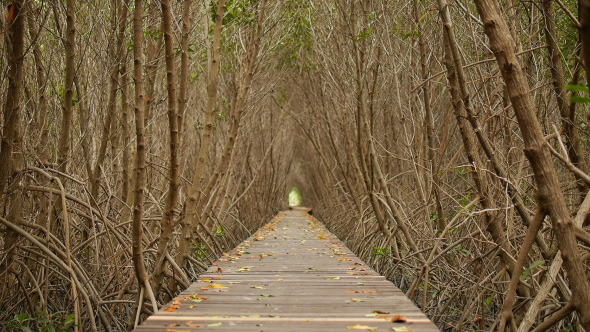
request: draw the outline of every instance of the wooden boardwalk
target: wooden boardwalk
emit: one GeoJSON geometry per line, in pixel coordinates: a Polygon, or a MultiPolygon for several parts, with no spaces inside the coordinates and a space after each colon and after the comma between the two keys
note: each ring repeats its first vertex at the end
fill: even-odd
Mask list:
{"type": "Polygon", "coordinates": [[[222,258],[185,291],[137,328],[136,332],[161,331],[344,331],[350,330],[379,331],[440,331],[398,288],[367,266],[318,222],[302,209],[282,212],[267,225],[222,258]]]}

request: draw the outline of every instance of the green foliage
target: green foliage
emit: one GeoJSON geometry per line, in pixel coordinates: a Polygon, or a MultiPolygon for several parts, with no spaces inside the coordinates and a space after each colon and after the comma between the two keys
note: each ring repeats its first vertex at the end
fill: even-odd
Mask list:
{"type": "Polygon", "coordinates": [[[207,245],[203,243],[196,242],[192,245],[188,247],[192,255],[196,257],[197,260],[201,262],[205,262],[208,260],[208,256],[210,253],[210,251],[207,245]]]}
{"type": "Polygon", "coordinates": [[[468,168],[464,167],[455,167],[457,168],[453,168],[452,171],[453,172],[459,176],[464,179],[466,179],[466,175],[468,171],[468,168]]]}
{"type": "Polygon", "coordinates": [[[536,269],[544,264],[544,262],[543,260],[540,260],[533,262],[530,266],[523,271],[520,277],[520,281],[525,281],[534,271],[536,269]]]}
{"type": "MultiPolygon", "coordinates": [[[[471,193],[468,193],[466,196],[458,200],[458,201],[460,204],[462,209],[463,209],[472,201],[471,197],[471,193]]],[[[475,207],[474,205],[468,208],[469,211],[472,211],[475,207]]]]}
{"type": "MultiPolygon", "coordinates": [[[[557,39],[559,47],[564,59],[568,59],[575,55],[578,38],[578,33],[570,18],[566,15],[560,14],[560,9],[556,10],[555,22],[557,33],[557,39]]],[[[578,0],[562,0],[562,2],[573,14],[577,16],[578,0]]]]}
{"type": "Polygon", "coordinates": [[[223,231],[221,226],[219,225],[217,225],[216,229],[213,233],[214,236],[220,238],[221,238],[225,235],[225,231],[223,231]]]}
{"type": "Polygon", "coordinates": [[[439,217],[438,213],[431,213],[430,216],[430,220],[434,222],[436,222],[439,218],[439,217]]]}
{"type": "Polygon", "coordinates": [[[315,11],[307,1],[297,0],[288,0],[285,4],[285,10],[283,18],[280,23],[282,25],[280,29],[281,33],[277,47],[273,50],[274,56],[278,61],[278,67],[297,70],[301,69],[306,71],[315,69],[315,65],[305,55],[312,50],[313,44],[313,40],[311,32],[315,11]]]}
{"type": "Polygon", "coordinates": [[[484,304],[484,310],[485,312],[489,312],[491,310],[492,306],[493,300],[491,296],[489,296],[485,299],[484,304]]]}
{"type": "Polygon", "coordinates": [[[576,85],[570,84],[564,88],[572,93],[572,95],[570,98],[570,102],[573,103],[586,104],[590,103],[590,98],[588,97],[590,94],[588,87],[581,85],[576,85]],[[576,95],[579,93],[583,94],[581,95],[583,96],[576,95]]]}
{"type": "Polygon", "coordinates": [[[222,111],[218,110],[215,115],[216,115],[216,118],[220,121],[226,121],[228,117],[228,115],[222,111]]]}
{"type": "Polygon", "coordinates": [[[355,42],[357,42],[357,43],[369,37],[373,31],[373,29],[372,28],[368,28],[368,29],[360,31],[355,38],[355,42]]]}
{"type": "Polygon", "coordinates": [[[387,256],[391,254],[391,250],[388,248],[376,247],[371,251],[371,255],[377,257],[382,257],[387,256]]]}
{"type": "MultiPolygon", "coordinates": [[[[255,19],[253,11],[247,10],[257,1],[253,0],[227,0],[225,4],[225,9],[224,16],[222,21],[222,25],[226,25],[231,23],[235,23],[241,25],[250,25],[255,19]]],[[[215,22],[215,15],[217,11],[218,6],[218,2],[212,2],[210,9],[211,22],[215,22]]]]}
{"type": "Polygon", "coordinates": [[[67,332],[74,327],[74,314],[68,314],[64,311],[62,311],[50,314],[40,311],[36,311],[34,316],[30,316],[26,313],[15,314],[11,319],[3,315],[3,319],[0,323],[0,329],[8,331],[17,331],[28,332],[35,330],[42,332],[67,332]]]}
{"type": "Polygon", "coordinates": [[[463,248],[460,243],[459,245],[456,246],[449,251],[448,254],[455,253],[457,253],[464,257],[473,256],[470,250],[463,248]]]}
{"type": "Polygon", "coordinates": [[[160,29],[154,31],[150,30],[143,31],[143,33],[146,38],[147,39],[158,40],[163,33],[160,29]]]}

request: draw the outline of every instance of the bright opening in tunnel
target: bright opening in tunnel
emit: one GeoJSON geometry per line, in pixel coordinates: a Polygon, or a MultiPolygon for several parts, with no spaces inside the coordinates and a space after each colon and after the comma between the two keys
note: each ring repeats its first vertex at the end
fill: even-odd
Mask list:
{"type": "Polygon", "coordinates": [[[290,191],[288,195],[288,202],[289,206],[300,206],[302,201],[301,196],[297,187],[295,186],[293,186],[290,191]]]}

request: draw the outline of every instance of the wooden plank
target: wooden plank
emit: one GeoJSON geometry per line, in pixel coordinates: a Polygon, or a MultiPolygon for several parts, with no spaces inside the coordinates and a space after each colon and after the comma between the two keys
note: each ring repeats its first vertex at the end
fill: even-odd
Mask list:
{"type": "Polygon", "coordinates": [[[185,291],[134,330],[139,332],[156,331],[343,331],[353,327],[376,331],[439,331],[436,327],[398,288],[367,266],[316,220],[300,208],[283,212],[236,248],[226,254],[185,291]],[[395,316],[403,322],[393,322],[395,316]]]}

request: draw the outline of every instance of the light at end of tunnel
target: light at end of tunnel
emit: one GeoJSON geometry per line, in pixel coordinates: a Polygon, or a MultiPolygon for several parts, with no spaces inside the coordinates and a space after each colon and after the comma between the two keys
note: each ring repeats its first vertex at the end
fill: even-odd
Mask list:
{"type": "Polygon", "coordinates": [[[289,206],[300,206],[302,202],[301,196],[297,187],[295,186],[293,186],[290,191],[288,195],[288,202],[289,206]]]}

